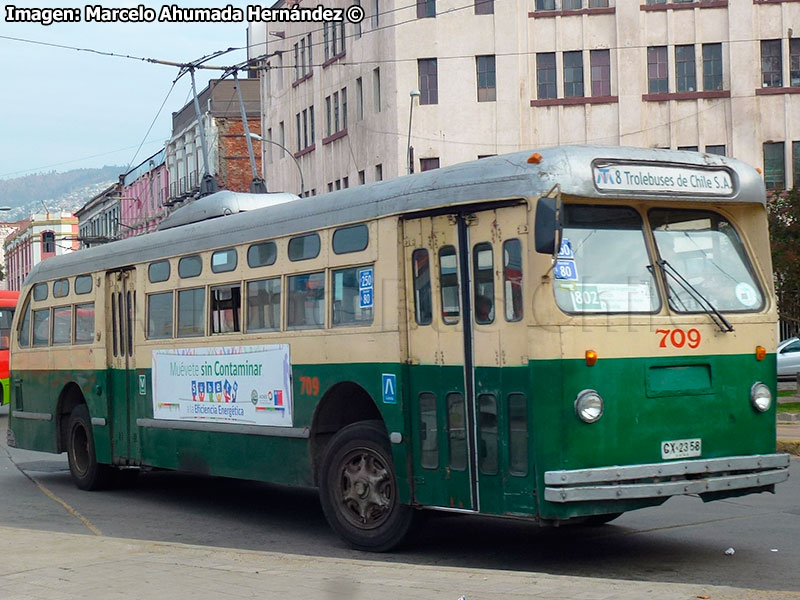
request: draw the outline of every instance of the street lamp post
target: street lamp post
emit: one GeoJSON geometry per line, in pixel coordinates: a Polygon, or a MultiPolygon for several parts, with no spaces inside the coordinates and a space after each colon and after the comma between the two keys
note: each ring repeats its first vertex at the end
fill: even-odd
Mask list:
{"type": "Polygon", "coordinates": [[[410,99],[409,122],[408,134],[407,153],[407,174],[412,174],[413,168],[411,150],[411,140],[412,120],[414,100],[415,98],[419,98],[421,94],[419,90],[414,89],[410,91],[410,99]]]}
{"type": "Polygon", "coordinates": [[[266,143],[272,144],[279,147],[291,157],[294,161],[298,169],[300,177],[301,188],[300,195],[302,197],[305,191],[304,184],[304,180],[302,170],[300,165],[297,159],[291,151],[281,144],[277,142],[271,140],[265,139],[261,136],[257,134],[253,133],[249,133],[248,136],[253,139],[266,143]]]}

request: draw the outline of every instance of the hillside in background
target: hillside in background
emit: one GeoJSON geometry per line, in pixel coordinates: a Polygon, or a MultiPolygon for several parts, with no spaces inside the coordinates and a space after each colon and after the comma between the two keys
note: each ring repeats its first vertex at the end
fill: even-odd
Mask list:
{"type": "Polygon", "coordinates": [[[38,173],[17,178],[0,180],[0,206],[11,206],[13,211],[0,213],[0,220],[9,221],[25,219],[32,213],[43,213],[46,207],[50,212],[65,211],[73,212],[81,207],[90,199],[116,181],[125,168],[120,166],[106,166],[96,169],[79,169],[63,172],[38,173]]]}

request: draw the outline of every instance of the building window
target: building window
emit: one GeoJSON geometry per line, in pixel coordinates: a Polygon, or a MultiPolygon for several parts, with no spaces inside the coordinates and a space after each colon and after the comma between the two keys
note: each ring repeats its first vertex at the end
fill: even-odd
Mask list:
{"type": "Polygon", "coordinates": [[[296,117],[296,146],[298,151],[302,150],[304,147],[302,143],[302,139],[301,114],[297,112],[296,117]]]}
{"type": "Polygon", "coordinates": [[[285,125],[282,120],[279,124],[279,143],[281,147],[280,155],[282,159],[285,154],[284,150],[285,146],[285,125]]]}
{"type": "Polygon", "coordinates": [[[382,181],[383,179],[382,164],[377,164],[375,168],[375,181],[382,181]]]}
{"type": "Polygon", "coordinates": [[[561,5],[562,10],[578,10],[582,8],[582,0],[562,0],[562,7],[561,5]]]}
{"type": "Polygon", "coordinates": [[[433,157],[431,158],[420,158],[420,171],[426,171],[440,168],[439,167],[439,157],[433,157]]]}
{"type": "Polygon", "coordinates": [[[703,56],[703,89],[707,91],[723,89],[722,70],[722,48],[720,43],[703,44],[702,48],[703,56]]]}
{"type": "MultiPolygon", "coordinates": [[[[362,33],[361,22],[359,22],[354,24],[354,32],[355,30],[354,37],[357,39],[361,37],[362,33]]],[[[361,5],[361,0],[354,0],[352,4],[360,7],[361,5]]]]}
{"type": "Polygon", "coordinates": [[[436,5],[435,0],[417,0],[416,4],[417,18],[431,18],[435,17],[436,13],[436,5]]]}
{"type": "Polygon", "coordinates": [[[556,98],[557,94],[556,81],[556,58],[555,53],[537,53],[537,90],[539,99],[547,99],[556,98]]]}
{"type": "Polygon", "coordinates": [[[372,17],[371,15],[372,27],[373,29],[377,29],[379,26],[379,0],[372,0],[372,17]]]}
{"type": "Polygon", "coordinates": [[[299,48],[299,44],[295,43],[293,47],[294,51],[294,79],[295,81],[299,79],[301,75],[300,74],[300,67],[299,48]]]}
{"type": "MultiPolygon", "coordinates": [[[[272,148],[273,144],[267,143],[264,148],[266,155],[267,163],[270,164],[272,163],[272,148]]],[[[273,141],[272,129],[268,127],[267,132],[267,141],[273,141]]]]}
{"type": "Polygon", "coordinates": [[[563,52],[564,88],[564,97],[584,97],[583,76],[583,64],[582,51],[563,52]]]}
{"type": "Polygon", "coordinates": [[[496,80],[495,55],[489,55],[487,56],[476,56],[477,80],[477,86],[478,102],[487,102],[496,100],[496,80]]]}
{"type": "Polygon", "coordinates": [[[789,40],[790,56],[790,86],[795,87],[800,86],[800,38],[792,38],[789,40]]]}
{"type": "Polygon", "coordinates": [[[474,13],[477,15],[494,14],[494,0],[474,0],[474,13]]]}
{"type": "Polygon", "coordinates": [[[380,72],[380,68],[375,68],[373,71],[373,91],[374,109],[376,113],[381,112],[381,95],[380,72]]]}
{"type": "Polygon", "coordinates": [[[536,0],[536,10],[555,10],[555,0],[536,0]]]}
{"type": "Polygon", "coordinates": [[[592,96],[598,97],[611,95],[610,75],[610,50],[590,50],[591,77],[592,81],[592,96]]]}
{"type": "Polygon", "coordinates": [[[694,45],[675,45],[676,77],[676,92],[691,92],[696,91],[696,76],[695,53],[694,45]]]}
{"type": "Polygon", "coordinates": [[[55,236],[54,232],[48,231],[42,233],[41,237],[42,243],[42,253],[55,253],[55,236]]]}
{"type": "Polygon", "coordinates": [[[782,80],[782,60],[781,39],[775,40],[765,40],[761,41],[761,57],[762,79],[762,87],[780,87],[783,85],[782,80]]]}
{"type": "Polygon", "coordinates": [[[667,54],[667,46],[660,46],[658,47],[648,47],[648,90],[650,94],[668,92],[667,54]]]}
{"type": "Polygon", "coordinates": [[[775,142],[773,143],[763,143],[764,165],[764,178],[767,190],[784,190],[785,188],[784,142],[775,142]]]}
{"type": "Polygon", "coordinates": [[[418,59],[419,87],[421,93],[420,100],[420,105],[434,104],[438,104],[438,87],[437,64],[437,59],[433,58],[429,59],[418,59]]]}
{"type": "Polygon", "coordinates": [[[725,156],[725,145],[707,145],[705,148],[705,153],[712,154],[721,156],[725,156]]]}
{"type": "Polygon", "coordinates": [[[357,120],[362,120],[364,116],[363,107],[363,87],[362,78],[356,78],[356,89],[357,111],[357,120]]]}
{"type": "Polygon", "coordinates": [[[366,171],[362,170],[358,172],[358,177],[359,185],[364,185],[365,183],[365,172],[366,171]]]}

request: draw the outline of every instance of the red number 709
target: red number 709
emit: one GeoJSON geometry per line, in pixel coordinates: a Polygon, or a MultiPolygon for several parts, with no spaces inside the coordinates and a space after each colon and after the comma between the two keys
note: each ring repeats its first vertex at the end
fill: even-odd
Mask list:
{"type": "Polygon", "coordinates": [[[687,331],[679,328],[674,329],[656,329],[656,334],[662,334],[662,338],[658,347],[666,348],[668,344],[677,348],[682,348],[685,344],[690,348],[694,349],[698,348],[701,342],[701,333],[696,328],[692,328],[687,331]]]}

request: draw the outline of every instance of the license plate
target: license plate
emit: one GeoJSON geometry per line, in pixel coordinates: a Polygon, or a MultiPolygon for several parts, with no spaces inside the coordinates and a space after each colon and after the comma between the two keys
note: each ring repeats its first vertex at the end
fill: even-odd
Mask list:
{"type": "Polygon", "coordinates": [[[702,443],[700,438],[666,441],[661,442],[661,451],[662,459],[666,460],[701,456],[702,448],[702,443]]]}

